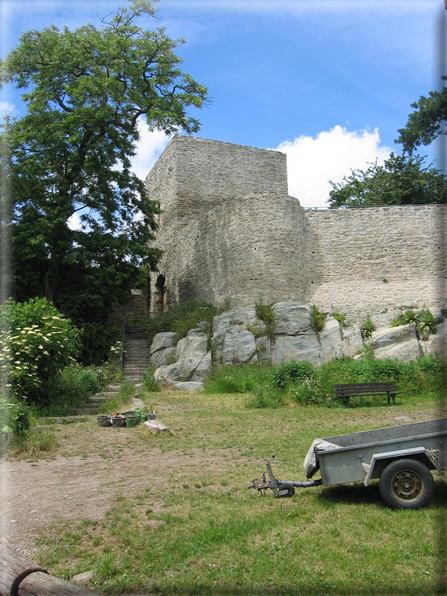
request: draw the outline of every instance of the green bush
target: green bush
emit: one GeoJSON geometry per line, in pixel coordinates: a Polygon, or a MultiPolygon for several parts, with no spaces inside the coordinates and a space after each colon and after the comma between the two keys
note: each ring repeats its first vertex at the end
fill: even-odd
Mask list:
{"type": "Polygon", "coordinates": [[[326,322],[327,314],[321,312],[316,305],[313,305],[311,309],[311,325],[313,329],[316,333],[318,337],[321,332],[324,328],[326,322]]]}
{"type": "Polygon", "coordinates": [[[28,407],[24,404],[5,397],[0,397],[0,456],[4,453],[9,446],[14,437],[25,434],[30,429],[30,412],[28,407]]]}
{"type": "Polygon", "coordinates": [[[247,407],[252,408],[277,408],[284,404],[284,393],[268,385],[261,386],[254,389],[252,394],[249,395],[247,399],[247,407]]]}
{"type": "Polygon", "coordinates": [[[371,318],[369,312],[368,312],[365,320],[361,327],[361,334],[363,339],[367,339],[371,338],[372,334],[377,328],[375,324],[373,323],[371,318]]]}
{"type": "Polygon", "coordinates": [[[390,326],[394,327],[406,325],[412,323],[418,323],[418,316],[416,312],[412,309],[408,309],[400,314],[399,316],[392,320],[390,326]]]}
{"type": "Polygon", "coordinates": [[[283,362],[271,371],[270,381],[272,386],[284,389],[290,384],[292,384],[302,380],[311,378],[314,376],[315,372],[314,366],[310,363],[305,361],[297,362],[292,360],[292,361],[285,363],[283,362]]]}
{"type": "Polygon", "coordinates": [[[20,400],[25,399],[31,404],[45,399],[44,384],[57,375],[74,360],[80,349],[80,331],[50,303],[45,299],[32,299],[25,303],[16,303],[12,299],[0,308],[1,326],[0,330],[2,350],[0,357],[0,369],[2,373],[2,380],[11,387],[13,396],[20,400]]]}
{"type": "Polygon", "coordinates": [[[41,399],[33,401],[33,411],[40,416],[64,416],[69,414],[71,409],[79,406],[84,403],[91,395],[104,389],[106,380],[105,376],[102,370],[98,368],[85,368],[78,364],[67,367],[59,374],[53,376],[42,384],[44,395],[41,399]]]}
{"type": "Polygon", "coordinates": [[[429,309],[426,308],[416,312],[410,309],[402,313],[391,322],[391,327],[395,327],[405,325],[412,323],[416,324],[416,328],[419,336],[422,339],[428,339],[429,335],[437,333],[436,319],[429,309]]]}

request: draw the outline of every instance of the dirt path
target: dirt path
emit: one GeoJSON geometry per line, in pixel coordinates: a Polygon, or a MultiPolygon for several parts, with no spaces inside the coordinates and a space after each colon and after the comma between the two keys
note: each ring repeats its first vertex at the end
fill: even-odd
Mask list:
{"type": "Polygon", "coordinates": [[[222,471],[222,462],[218,452],[202,450],[183,452],[176,451],[162,452],[160,448],[146,447],[140,433],[134,429],[98,429],[93,421],[55,430],[61,441],[57,456],[53,459],[0,461],[0,497],[2,513],[0,524],[0,533],[33,561],[34,544],[39,535],[54,524],[75,519],[89,519],[101,521],[106,511],[115,504],[117,497],[135,494],[144,490],[148,483],[162,488],[166,482],[176,476],[183,478],[195,475],[199,467],[209,469],[218,464],[222,471]]]}

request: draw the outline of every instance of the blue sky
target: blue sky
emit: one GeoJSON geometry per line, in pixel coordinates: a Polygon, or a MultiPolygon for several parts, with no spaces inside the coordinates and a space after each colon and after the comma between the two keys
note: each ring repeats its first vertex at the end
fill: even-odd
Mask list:
{"type": "MultiPolygon", "coordinates": [[[[211,103],[196,114],[202,123],[198,137],[284,151],[288,154],[289,193],[298,198],[304,207],[324,207],[330,188],[328,180],[340,181],[353,168],[366,168],[369,163],[386,158],[392,150],[401,151],[393,141],[398,135],[397,130],[405,125],[413,102],[436,87],[440,48],[438,30],[439,21],[447,18],[443,0],[162,0],[156,4],[158,19],[145,18],[144,23],[151,28],[163,25],[172,38],[184,37],[187,43],[179,48],[184,70],[209,89],[211,103]]],[[[52,24],[75,28],[87,22],[100,25],[99,18],[126,4],[124,0],[0,0],[1,40],[1,58],[17,44],[21,33],[30,29],[41,29],[52,24]]],[[[161,133],[150,133],[142,127],[138,154],[134,161],[135,170],[141,177],[146,174],[169,140],[161,133]]],[[[0,101],[1,110],[23,114],[23,107],[16,91],[4,89],[0,101]]],[[[436,160],[436,147],[428,148],[428,163],[436,160]]]]}

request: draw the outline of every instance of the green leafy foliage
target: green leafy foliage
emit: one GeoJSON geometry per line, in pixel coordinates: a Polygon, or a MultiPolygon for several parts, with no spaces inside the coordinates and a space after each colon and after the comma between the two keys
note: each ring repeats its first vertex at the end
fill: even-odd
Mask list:
{"type": "Polygon", "coordinates": [[[367,339],[371,338],[372,334],[377,328],[375,324],[373,322],[371,318],[369,313],[368,312],[365,320],[361,327],[361,334],[363,339],[367,339]]]}
{"type": "Polygon", "coordinates": [[[80,331],[50,303],[44,299],[32,299],[25,303],[20,303],[10,300],[0,309],[0,313],[2,325],[0,330],[2,350],[0,358],[0,366],[5,384],[11,387],[12,394],[19,399],[25,399],[30,403],[35,403],[41,400],[46,392],[45,383],[58,374],[67,366],[72,363],[80,348],[80,331]]]}
{"type": "Polygon", "coordinates": [[[395,327],[414,323],[419,336],[422,339],[427,339],[430,334],[434,334],[437,332],[436,319],[429,309],[425,308],[417,312],[411,309],[403,312],[390,323],[391,327],[395,327]]]}
{"type": "Polygon", "coordinates": [[[428,339],[429,334],[434,334],[437,332],[436,321],[434,316],[429,309],[423,309],[418,312],[418,317],[417,328],[418,332],[423,339],[428,339]]]}
{"type": "Polygon", "coordinates": [[[304,379],[311,379],[315,374],[315,367],[310,363],[305,361],[297,362],[293,360],[287,363],[283,362],[272,369],[270,379],[271,384],[275,387],[286,389],[289,384],[293,384],[304,379]]]}
{"type": "Polygon", "coordinates": [[[313,329],[316,333],[318,337],[321,332],[324,329],[327,317],[327,314],[321,312],[316,305],[312,305],[310,317],[311,321],[311,325],[313,329]]]}
{"type": "Polygon", "coordinates": [[[392,320],[390,326],[394,327],[406,325],[412,323],[417,323],[418,319],[418,314],[412,309],[408,309],[400,314],[399,316],[392,320]]]}
{"type": "Polygon", "coordinates": [[[155,370],[154,367],[150,367],[143,375],[143,389],[150,392],[157,392],[161,391],[161,386],[158,380],[154,378],[154,374],[155,370]]]}
{"type": "Polygon", "coordinates": [[[264,323],[265,327],[265,332],[268,336],[271,342],[275,341],[274,340],[274,336],[276,324],[276,314],[273,308],[274,304],[275,303],[265,304],[261,298],[255,303],[255,313],[257,318],[264,323]]]}
{"type": "MultiPolygon", "coordinates": [[[[276,408],[287,403],[294,402],[304,405],[314,404],[330,407],[339,406],[335,399],[335,384],[392,381],[396,382],[398,390],[405,398],[425,394],[435,395],[443,386],[446,369],[445,363],[435,357],[425,357],[406,363],[395,360],[385,360],[365,359],[356,361],[350,358],[337,359],[317,367],[308,362],[290,362],[271,367],[261,363],[232,367],[217,368],[204,386],[207,394],[232,393],[248,394],[246,403],[248,407],[259,408],[271,407],[276,408]]],[[[367,397],[360,400],[352,398],[352,406],[369,404],[367,397]]],[[[371,403],[375,403],[375,398],[371,398],[371,403]]]]}
{"type": "MultiPolygon", "coordinates": [[[[430,144],[439,136],[445,134],[447,117],[447,89],[445,86],[440,92],[436,91],[430,91],[428,97],[422,95],[419,100],[411,104],[413,111],[409,116],[406,126],[398,131],[400,134],[396,142],[402,143],[406,151],[411,152],[417,146],[430,144]]],[[[447,80],[446,75],[442,79],[447,80]]]]}
{"type": "MultiPolygon", "coordinates": [[[[107,323],[112,304],[127,302],[131,289],[146,283],[149,270],[154,269],[161,252],[150,247],[159,208],[148,196],[143,182],[131,170],[130,158],[134,155],[139,135],[138,122],[145,120],[150,129],[171,134],[182,130],[190,133],[198,131],[199,122],[188,113],[191,107],[201,107],[206,98],[206,89],[182,71],[175,50],[183,41],[172,41],[162,29],[151,31],[137,24],[139,17],[155,14],[150,0],[137,0],[102,21],[101,28],[88,24],[73,31],[52,26],[40,31],[32,30],[23,34],[18,45],[0,64],[0,85],[12,84],[22,91],[28,114],[19,119],[6,118],[2,127],[0,169],[7,179],[2,187],[2,201],[7,188],[11,189],[13,209],[4,222],[10,227],[14,254],[16,298],[21,302],[35,296],[44,296],[79,326],[107,323]]],[[[90,331],[84,336],[91,340],[85,351],[92,358],[94,334],[90,331]]]]}
{"type": "Polygon", "coordinates": [[[331,313],[331,316],[336,319],[341,327],[348,326],[346,320],[347,322],[347,314],[342,312],[335,311],[331,313]]]}
{"type": "Polygon", "coordinates": [[[331,181],[332,188],[329,201],[330,208],[340,208],[362,207],[386,205],[399,205],[441,203],[447,203],[447,184],[445,176],[433,167],[424,167],[425,158],[420,156],[399,156],[393,152],[383,165],[373,164],[365,171],[359,170],[352,170],[350,176],[344,176],[341,183],[335,183],[331,181]]]}

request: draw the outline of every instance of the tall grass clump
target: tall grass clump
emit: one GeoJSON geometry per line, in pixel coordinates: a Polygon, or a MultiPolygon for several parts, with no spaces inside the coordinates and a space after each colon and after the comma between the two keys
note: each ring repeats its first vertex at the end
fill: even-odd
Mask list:
{"type": "Polygon", "coordinates": [[[126,381],[121,384],[117,395],[106,400],[100,409],[101,413],[120,412],[126,409],[129,404],[131,399],[136,395],[136,388],[133,382],[126,381]]]}
{"type": "Polygon", "coordinates": [[[222,367],[216,368],[206,381],[205,386],[205,392],[210,394],[227,393],[245,393],[254,391],[264,386],[269,382],[270,374],[270,365],[262,363],[254,363],[235,366],[229,365],[222,367]]]}
{"type": "Polygon", "coordinates": [[[157,392],[161,391],[161,386],[160,381],[154,378],[155,367],[151,366],[143,374],[143,380],[142,385],[144,390],[151,392],[157,392]]]}

